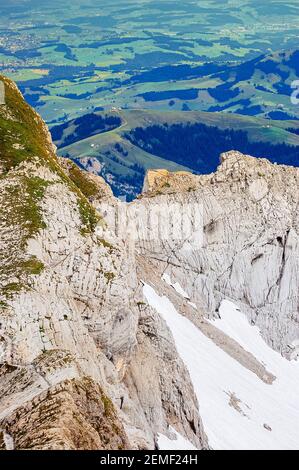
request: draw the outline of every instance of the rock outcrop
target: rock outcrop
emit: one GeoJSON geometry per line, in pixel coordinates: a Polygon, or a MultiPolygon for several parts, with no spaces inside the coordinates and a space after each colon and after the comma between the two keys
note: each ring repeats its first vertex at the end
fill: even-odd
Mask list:
{"type": "Polygon", "coordinates": [[[0,152],[1,170],[0,207],[1,257],[0,278],[0,427],[3,436],[1,445],[8,448],[8,440],[17,449],[96,449],[156,448],[156,435],[160,432],[167,434],[169,423],[175,427],[199,448],[207,445],[198,411],[198,406],[188,374],[176,351],[172,338],[164,322],[147,306],[143,305],[142,285],[138,279],[134,254],[123,240],[110,230],[102,216],[92,205],[109,204],[113,207],[119,205],[101,178],[81,172],[72,162],[58,159],[44,123],[26,103],[13,83],[3,78],[6,89],[6,105],[0,108],[0,152]],[[151,390],[146,386],[151,375],[151,390]]]}
{"type": "MultiPolygon", "coordinates": [[[[160,241],[139,240],[137,244],[139,253],[156,265],[156,270],[169,275],[173,282],[179,282],[204,315],[211,318],[217,316],[220,303],[225,298],[233,299],[248,316],[251,322],[259,327],[269,345],[283,354],[294,358],[298,354],[299,326],[298,318],[299,292],[299,218],[298,213],[299,191],[299,168],[274,165],[265,159],[258,159],[232,151],[222,155],[221,164],[215,174],[200,176],[191,175],[188,184],[176,175],[170,176],[154,171],[147,176],[146,194],[136,204],[143,204],[148,212],[157,203],[168,210],[160,211],[159,224],[163,226],[173,224],[172,237],[160,241]],[[175,219],[169,220],[169,214],[172,206],[178,206],[177,213],[201,206],[203,221],[203,233],[185,240],[180,236],[181,227],[175,219]]],[[[189,218],[186,223],[192,226],[193,220],[189,218]]]]}
{"type": "MultiPolygon", "coordinates": [[[[223,155],[221,164],[215,174],[202,176],[162,171],[150,172],[146,178],[143,195],[131,204],[125,204],[114,198],[110,189],[102,179],[79,169],[73,162],[57,158],[46,127],[40,118],[25,102],[13,82],[3,78],[6,89],[6,105],[0,107],[0,373],[0,449],[155,449],[160,432],[172,439],[173,429],[199,449],[209,447],[200,415],[200,397],[196,396],[186,366],[179,357],[173,337],[165,321],[146,301],[143,294],[143,282],[153,285],[161,295],[166,295],[181,314],[185,315],[210,339],[227,354],[253,373],[265,384],[272,384],[275,378],[255,357],[210,323],[209,319],[218,317],[221,300],[229,298],[246,313],[251,323],[258,326],[268,344],[288,357],[295,358],[299,353],[298,291],[299,269],[298,169],[270,164],[267,160],[257,159],[234,152],[223,155]]],[[[238,403],[232,394],[231,404],[238,408],[238,403]]]]}

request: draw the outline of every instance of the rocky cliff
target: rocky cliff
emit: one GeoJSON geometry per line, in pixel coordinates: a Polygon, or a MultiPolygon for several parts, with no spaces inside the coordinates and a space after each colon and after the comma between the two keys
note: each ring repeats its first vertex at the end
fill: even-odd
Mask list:
{"type": "Polygon", "coordinates": [[[0,427],[14,448],[48,449],[52,448],[95,449],[155,448],[157,433],[167,433],[169,423],[187,437],[199,448],[207,444],[198,412],[198,406],[188,374],[176,351],[174,343],[165,323],[143,301],[142,286],[137,276],[135,258],[126,245],[126,241],[116,237],[92,205],[109,200],[112,206],[117,204],[102,179],[82,173],[72,162],[58,160],[44,123],[26,103],[13,83],[3,78],[6,90],[6,105],[0,107],[0,150],[1,158],[0,219],[1,242],[0,315],[0,349],[1,359],[0,388],[0,427]]]}
{"type": "MultiPolygon", "coordinates": [[[[165,273],[180,283],[200,309],[211,318],[218,315],[219,305],[224,298],[233,299],[248,316],[252,324],[260,328],[266,341],[275,349],[285,355],[296,356],[299,336],[298,309],[299,289],[299,247],[298,243],[299,223],[298,209],[299,195],[299,168],[274,165],[265,159],[257,159],[233,151],[222,155],[220,165],[216,173],[206,176],[184,175],[155,171],[147,175],[145,186],[146,191],[140,203],[151,207],[157,200],[166,207],[178,204],[181,208],[202,206],[203,233],[188,240],[182,240],[178,237],[168,238],[160,244],[144,242],[139,243],[139,252],[154,263],[161,273],[165,273]]],[[[163,225],[169,215],[165,211],[159,223],[163,225]]]]}
{"type": "MultiPolygon", "coordinates": [[[[70,161],[57,158],[47,130],[41,119],[25,102],[13,83],[3,77],[6,90],[6,105],[0,107],[0,247],[0,449],[153,449],[161,444],[161,436],[171,441],[179,437],[198,449],[209,448],[210,444],[201,417],[201,393],[196,392],[192,375],[178,347],[174,333],[161,313],[147,298],[144,285],[151,285],[159,295],[164,296],[218,348],[269,387],[276,380],[275,373],[241,344],[213,324],[212,320],[219,319],[222,301],[229,298],[245,313],[251,324],[259,327],[266,342],[289,358],[296,358],[299,341],[298,312],[298,169],[278,166],[233,152],[222,156],[222,162],[217,172],[208,176],[196,176],[186,173],[172,174],[161,170],[147,174],[143,196],[129,205],[119,202],[102,179],[82,171],[70,161]],[[161,235],[161,227],[169,229],[167,237],[161,235]]],[[[238,399],[231,393],[229,407],[238,408],[238,399]]]]}

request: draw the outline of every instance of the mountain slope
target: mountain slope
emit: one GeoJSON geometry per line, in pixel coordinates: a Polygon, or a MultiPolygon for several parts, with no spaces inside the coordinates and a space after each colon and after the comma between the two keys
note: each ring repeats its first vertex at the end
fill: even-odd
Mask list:
{"type": "Polygon", "coordinates": [[[293,51],[284,51],[262,56],[250,61],[234,67],[229,68],[225,71],[213,76],[214,79],[218,78],[223,82],[213,89],[208,89],[210,96],[217,99],[219,103],[217,107],[212,106],[210,110],[224,110],[238,113],[246,115],[257,115],[274,119],[281,120],[298,119],[298,109],[291,101],[291,96],[293,93],[292,83],[298,78],[298,68],[299,50],[293,51]]]}
{"type": "Polygon", "coordinates": [[[168,422],[199,448],[206,444],[199,416],[197,402],[186,370],[177,353],[165,323],[155,319],[155,313],[148,308],[141,309],[143,297],[136,273],[134,258],[127,250],[125,242],[116,237],[90,203],[109,200],[112,208],[117,204],[102,179],[83,173],[72,162],[60,161],[55,155],[46,127],[41,120],[25,102],[13,83],[4,78],[7,102],[1,109],[1,196],[0,357],[0,428],[4,447],[12,446],[16,449],[97,449],[154,448],[157,433],[167,432],[168,422]],[[154,368],[155,372],[151,379],[151,394],[136,389],[137,380],[142,381],[144,362],[149,371],[154,368]],[[155,414],[151,412],[153,399],[155,403],[155,414]],[[176,363],[175,369],[167,363],[176,363]]]}
{"type": "Polygon", "coordinates": [[[199,302],[205,314],[216,315],[221,301],[228,297],[240,306],[241,310],[249,316],[251,322],[257,325],[270,345],[286,356],[299,338],[298,320],[298,277],[299,273],[298,254],[298,238],[299,168],[275,165],[264,159],[257,159],[234,152],[222,154],[222,163],[214,174],[201,176],[154,171],[148,173],[144,187],[145,193],[139,203],[150,209],[156,202],[157,197],[162,207],[169,207],[169,211],[162,212],[162,225],[166,227],[172,204],[203,212],[202,225],[185,240],[179,237],[181,226],[178,222],[168,238],[160,241],[140,241],[138,247],[140,252],[157,264],[157,272],[166,273],[180,283],[189,296],[199,302]]]}
{"type": "MultiPolygon", "coordinates": [[[[178,111],[182,110],[236,113],[249,116],[257,116],[277,120],[283,120],[298,119],[298,107],[291,102],[291,96],[293,92],[292,83],[298,76],[298,50],[284,50],[258,56],[248,61],[240,62],[232,61],[219,66],[209,63],[199,67],[185,66],[159,67],[149,72],[142,72],[133,78],[126,92],[134,103],[129,107],[178,111]]],[[[124,105],[119,101],[118,106],[124,105]]]]}
{"type": "Polygon", "coordinates": [[[299,373],[298,285],[299,279],[298,168],[284,166],[233,152],[223,154],[221,164],[214,174],[198,176],[187,172],[150,171],[146,176],[143,195],[129,205],[117,200],[101,177],[81,171],[71,160],[57,158],[44,123],[25,102],[13,83],[4,78],[8,103],[1,108],[1,177],[0,368],[0,449],[178,449],[297,448],[298,398],[297,388],[299,373]]]}
{"type": "MultiPolygon", "coordinates": [[[[296,121],[271,121],[263,119],[232,114],[196,112],[163,112],[128,110],[118,110],[112,114],[122,122],[119,127],[110,131],[94,135],[93,128],[89,128],[90,115],[81,118],[86,131],[83,139],[76,138],[75,120],[51,129],[52,134],[60,154],[72,158],[83,168],[103,176],[110,185],[117,196],[125,196],[130,200],[141,192],[145,172],[149,169],[165,168],[170,171],[192,171],[196,173],[209,173],[215,171],[219,163],[220,153],[226,150],[236,150],[259,157],[266,157],[275,162],[298,166],[299,159],[299,137],[297,133],[298,125],[296,121]],[[68,145],[70,134],[75,141],[68,145]]],[[[106,113],[96,113],[96,120],[106,121],[112,117],[106,113]]]]}
{"type": "Polygon", "coordinates": [[[190,321],[180,314],[166,297],[160,297],[151,286],[146,285],[144,289],[145,297],[167,322],[174,336],[178,350],[189,370],[195,390],[200,398],[203,422],[212,448],[220,450],[231,450],[296,449],[298,445],[298,398],[296,392],[298,388],[299,374],[298,363],[291,363],[269,348],[262,339],[258,328],[250,326],[246,318],[233,303],[226,301],[222,303],[219,314],[221,319],[211,322],[223,331],[233,340],[261,361],[270,371],[275,373],[275,378],[272,383],[266,383],[232,357],[227,354],[190,321]]]}
{"type": "Polygon", "coordinates": [[[222,155],[222,163],[215,174],[202,176],[156,171],[149,172],[145,182],[143,197],[136,203],[139,214],[155,214],[156,224],[145,227],[136,243],[146,302],[160,314],[171,330],[180,356],[187,367],[200,404],[200,413],[210,446],[215,449],[298,449],[299,400],[297,392],[299,380],[299,331],[298,327],[299,237],[298,205],[299,199],[299,172],[297,168],[272,165],[267,161],[232,152],[222,155]],[[144,233],[156,233],[163,226],[164,238],[145,238],[144,233]]]}

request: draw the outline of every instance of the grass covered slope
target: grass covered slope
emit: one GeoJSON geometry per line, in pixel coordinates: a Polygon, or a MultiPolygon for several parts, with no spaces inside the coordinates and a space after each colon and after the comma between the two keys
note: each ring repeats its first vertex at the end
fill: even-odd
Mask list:
{"type": "Polygon", "coordinates": [[[1,169],[4,173],[17,166],[25,160],[30,160],[35,156],[39,156],[40,161],[52,166],[55,164],[54,148],[51,143],[46,127],[41,119],[24,100],[21,94],[14,83],[10,80],[0,75],[0,80],[5,84],[5,100],[6,104],[0,106],[0,135],[1,169]]]}
{"type": "Polygon", "coordinates": [[[42,207],[45,195],[50,186],[54,184],[65,184],[74,195],[81,220],[81,232],[87,234],[93,231],[98,221],[99,217],[84,194],[89,195],[85,185],[81,192],[79,177],[72,181],[63,170],[55,153],[55,148],[51,141],[49,132],[43,121],[25,101],[14,83],[5,77],[0,78],[5,83],[6,104],[0,106],[0,238],[0,294],[3,302],[15,292],[28,285],[29,276],[39,274],[43,269],[43,264],[37,258],[26,253],[29,240],[33,238],[42,230],[46,228],[42,207]]]}

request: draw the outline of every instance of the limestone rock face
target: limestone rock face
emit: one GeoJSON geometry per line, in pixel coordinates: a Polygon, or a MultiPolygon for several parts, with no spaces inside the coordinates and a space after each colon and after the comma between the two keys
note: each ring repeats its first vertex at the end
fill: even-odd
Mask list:
{"type": "MultiPolygon", "coordinates": [[[[230,299],[244,311],[252,323],[258,325],[267,343],[291,359],[299,356],[298,296],[299,270],[298,169],[270,164],[267,160],[257,159],[234,152],[224,154],[217,172],[211,175],[197,176],[182,172],[173,174],[163,170],[148,172],[142,196],[128,205],[114,198],[110,189],[100,177],[82,171],[71,161],[57,158],[46,127],[40,118],[25,102],[14,84],[4,77],[7,103],[0,109],[0,449],[156,449],[159,433],[170,439],[175,438],[173,430],[199,449],[210,448],[200,415],[200,394],[195,394],[188,370],[179,355],[173,336],[162,316],[146,302],[143,292],[144,283],[154,286],[160,296],[166,296],[183,316],[188,318],[223,351],[269,386],[277,379],[257,358],[210,323],[209,319],[217,317],[221,300],[230,299]]],[[[232,395],[231,402],[238,409],[238,399],[232,395]]]]}
{"type": "Polygon", "coordinates": [[[128,243],[106,224],[103,216],[119,205],[101,178],[83,172],[71,162],[57,159],[45,124],[25,102],[13,83],[4,78],[7,102],[0,110],[0,153],[1,169],[0,206],[0,245],[1,249],[0,290],[0,447],[20,449],[155,449],[158,432],[167,434],[169,424],[173,425],[199,448],[207,445],[190,379],[182,362],[179,358],[170,333],[162,320],[156,326],[154,312],[147,306],[143,306],[142,284],[137,273],[135,255],[128,243]],[[153,370],[150,392],[146,385],[153,370]],[[103,205],[103,214],[92,206],[103,205]],[[160,339],[162,332],[167,340],[160,339]],[[173,379],[173,363],[176,371],[173,379]]]}
{"type": "Polygon", "coordinates": [[[153,195],[154,194],[164,193],[176,191],[176,192],[185,191],[189,191],[195,188],[196,182],[196,176],[190,173],[181,171],[180,172],[172,173],[167,170],[151,170],[147,172],[145,179],[143,190],[143,194],[153,195]]]}
{"type": "Polygon", "coordinates": [[[159,225],[173,224],[173,236],[161,241],[138,240],[138,251],[155,263],[159,272],[168,274],[173,282],[179,282],[192,300],[205,315],[210,317],[217,316],[220,302],[225,298],[230,298],[246,312],[252,323],[259,326],[267,342],[273,347],[287,356],[295,357],[297,353],[299,334],[299,314],[298,310],[299,288],[299,219],[298,212],[299,190],[299,172],[297,168],[274,165],[264,159],[258,159],[235,152],[231,152],[222,155],[222,161],[215,175],[192,176],[194,190],[182,189],[178,186],[177,177],[168,178],[169,185],[165,189],[154,177],[147,177],[151,182],[139,204],[143,204],[149,212],[155,201],[168,210],[160,214],[159,225]],[[201,207],[203,216],[203,231],[195,237],[184,240],[180,235],[181,226],[169,220],[169,210],[176,204],[183,209],[187,207],[201,207]]]}

